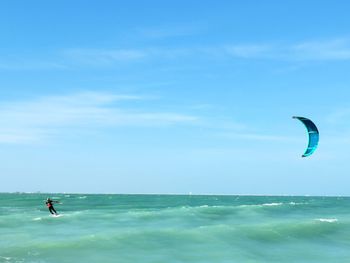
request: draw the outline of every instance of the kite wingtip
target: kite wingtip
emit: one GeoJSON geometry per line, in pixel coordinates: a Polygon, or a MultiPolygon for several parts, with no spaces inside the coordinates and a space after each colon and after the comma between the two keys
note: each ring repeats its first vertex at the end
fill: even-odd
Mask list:
{"type": "Polygon", "coordinates": [[[303,158],[308,157],[312,154],[310,153],[308,154],[303,154],[301,157],[303,158]]]}

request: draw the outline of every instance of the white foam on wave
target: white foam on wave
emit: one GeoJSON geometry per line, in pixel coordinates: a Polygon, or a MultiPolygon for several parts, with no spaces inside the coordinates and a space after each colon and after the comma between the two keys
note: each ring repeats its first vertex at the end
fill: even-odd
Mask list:
{"type": "Polygon", "coordinates": [[[1,256],[0,257],[1,258],[7,261],[11,260],[11,257],[7,257],[1,256]]]}
{"type": "Polygon", "coordinates": [[[243,208],[259,207],[261,208],[262,207],[280,206],[284,204],[282,203],[265,203],[263,204],[253,204],[239,205],[236,207],[243,208]]]}
{"type": "Polygon", "coordinates": [[[57,215],[52,215],[50,216],[55,218],[58,217],[62,217],[64,215],[60,214],[55,214],[57,215]]]}
{"type": "Polygon", "coordinates": [[[81,196],[77,198],[81,199],[86,199],[88,197],[86,196],[81,196]]]}
{"type": "Polygon", "coordinates": [[[36,217],[38,218],[34,218],[33,221],[39,221],[43,219],[40,217],[36,217]]]}
{"type": "Polygon", "coordinates": [[[338,219],[334,218],[321,218],[319,219],[315,219],[321,222],[333,223],[338,221],[338,219]]]}
{"type": "Polygon", "coordinates": [[[303,202],[305,203],[301,202],[295,202],[291,201],[293,202],[289,202],[289,204],[294,206],[297,205],[306,205],[309,203],[303,202]]]}
{"type": "Polygon", "coordinates": [[[279,206],[284,204],[282,203],[264,203],[266,204],[262,204],[262,206],[279,206]]]}
{"type": "Polygon", "coordinates": [[[240,208],[244,208],[255,207],[259,207],[262,205],[255,204],[251,204],[249,205],[239,205],[236,207],[240,208]]]}

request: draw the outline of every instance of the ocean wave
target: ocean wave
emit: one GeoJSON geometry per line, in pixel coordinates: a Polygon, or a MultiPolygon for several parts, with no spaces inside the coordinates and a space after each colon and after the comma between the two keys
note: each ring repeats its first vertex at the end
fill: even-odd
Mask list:
{"type": "Polygon", "coordinates": [[[191,218],[196,221],[201,220],[229,220],[236,221],[243,218],[249,218],[253,215],[261,215],[273,213],[281,213],[290,210],[290,205],[279,202],[273,203],[252,204],[238,205],[215,205],[205,204],[194,206],[188,206],[168,207],[161,209],[145,209],[123,210],[118,211],[118,218],[127,220],[128,218],[131,220],[147,220],[147,222],[162,220],[164,221],[169,220],[186,220],[191,218]]]}
{"type": "Polygon", "coordinates": [[[11,257],[8,257],[0,256],[0,259],[3,259],[7,261],[11,260],[11,257]]]}
{"type": "Polygon", "coordinates": [[[86,195],[87,199],[82,201],[83,194],[71,196],[59,210],[64,216],[59,219],[52,218],[42,203],[43,195],[39,195],[29,201],[15,195],[12,202],[5,200],[0,208],[0,263],[37,262],[111,262],[116,260],[124,263],[135,262],[263,262],[346,262],[350,255],[348,248],[350,223],[348,199],[341,202],[331,198],[327,199],[296,197],[240,197],[221,197],[216,200],[206,197],[175,197],[121,196],[99,196],[86,195]]]}
{"type": "Polygon", "coordinates": [[[249,204],[239,205],[235,207],[242,208],[257,208],[268,207],[281,206],[285,204],[282,203],[265,203],[261,204],[249,204]]]}
{"type": "Polygon", "coordinates": [[[338,222],[338,219],[334,218],[322,218],[318,219],[314,219],[321,222],[325,222],[332,223],[338,222]]]}
{"type": "Polygon", "coordinates": [[[282,203],[264,203],[266,204],[262,204],[262,206],[280,206],[284,204],[282,203]]]}
{"type": "Polygon", "coordinates": [[[307,205],[310,203],[304,202],[294,202],[292,201],[287,204],[294,206],[299,205],[307,205]]]}

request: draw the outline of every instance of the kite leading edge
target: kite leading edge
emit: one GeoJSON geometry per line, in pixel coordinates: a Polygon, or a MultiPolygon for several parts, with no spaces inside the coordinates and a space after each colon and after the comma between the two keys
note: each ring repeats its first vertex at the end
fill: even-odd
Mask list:
{"type": "Polygon", "coordinates": [[[306,157],[311,155],[316,149],[318,145],[319,137],[319,132],[316,126],[311,120],[304,117],[293,116],[293,118],[297,119],[302,122],[305,126],[307,130],[308,134],[308,139],[309,139],[307,148],[302,156],[302,157],[306,157]]]}

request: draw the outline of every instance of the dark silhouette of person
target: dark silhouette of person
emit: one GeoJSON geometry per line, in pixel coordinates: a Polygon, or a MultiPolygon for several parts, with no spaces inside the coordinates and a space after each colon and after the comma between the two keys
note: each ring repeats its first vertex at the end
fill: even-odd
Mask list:
{"type": "Polygon", "coordinates": [[[56,215],[58,214],[54,207],[53,208],[53,203],[59,203],[59,201],[55,201],[49,198],[47,198],[46,202],[46,206],[47,206],[51,214],[56,215]]]}

